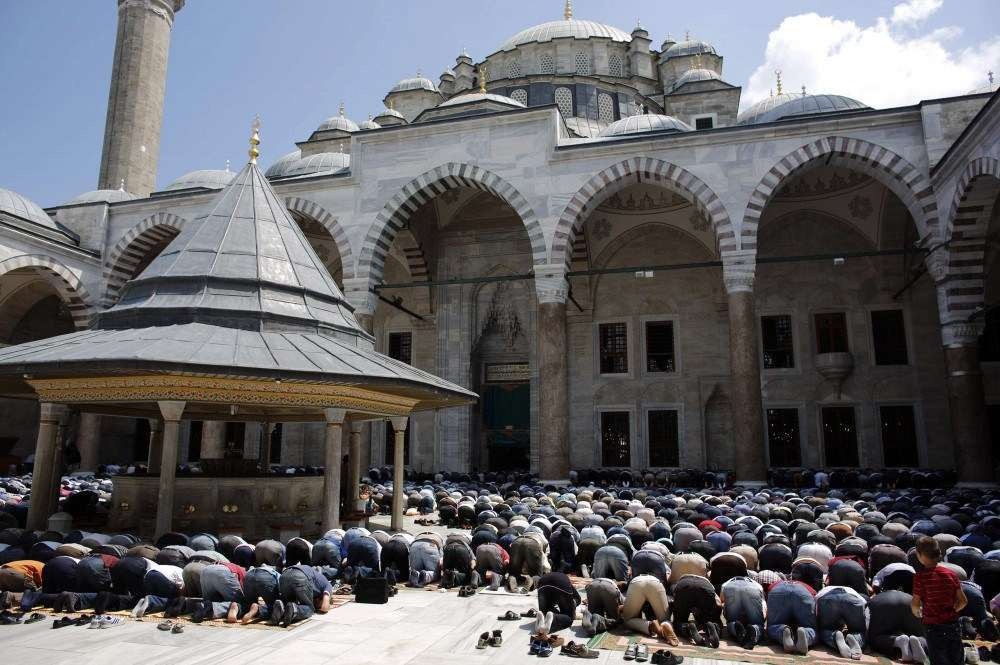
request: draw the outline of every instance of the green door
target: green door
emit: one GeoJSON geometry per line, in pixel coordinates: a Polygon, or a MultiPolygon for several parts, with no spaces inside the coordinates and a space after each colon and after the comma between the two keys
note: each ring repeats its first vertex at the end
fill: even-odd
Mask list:
{"type": "Polygon", "coordinates": [[[489,384],[485,387],[483,403],[483,423],[488,449],[490,471],[525,470],[529,469],[530,435],[530,385],[526,383],[489,384]]]}

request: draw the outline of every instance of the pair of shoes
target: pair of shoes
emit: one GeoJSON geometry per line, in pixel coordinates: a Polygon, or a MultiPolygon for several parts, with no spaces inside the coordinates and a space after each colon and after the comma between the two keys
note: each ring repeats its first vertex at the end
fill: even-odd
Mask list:
{"type": "Polygon", "coordinates": [[[287,603],[279,623],[279,627],[287,628],[298,619],[298,613],[296,605],[293,603],[287,603]]]}
{"type": "Polygon", "coordinates": [[[706,646],[708,643],[705,637],[702,635],[694,622],[688,622],[680,625],[680,636],[688,639],[697,646],[706,646]]]}
{"type": "Polygon", "coordinates": [[[638,642],[630,642],[626,648],[623,658],[628,661],[636,660],[639,646],[640,646],[638,642]]]}
{"type": "Polygon", "coordinates": [[[285,604],[280,600],[275,600],[271,608],[270,614],[266,623],[270,626],[278,626],[279,623],[285,612],[285,604]]]}
{"type": "Polygon", "coordinates": [[[595,659],[599,657],[599,652],[588,648],[584,645],[572,641],[562,647],[559,654],[576,658],[595,659]]]}
{"type": "Polygon", "coordinates": [[[459,591],[458,594],[459,597],[469,597],[475,595],[477,589],[473,586],[469,585],[467,586],[462,586],[459,591]]]}
{"type": "Polygon", "coordinates": [[[59,619],[53,620],[52,626],[53,630],[75,624],[74,623],[74,618],[67,616],[65,616],[59,619]]]}
{"type": "Polygon", "coordinates": [[[90,619],[88,629],[104,629],[115,626],[121,625],[125,622],[122,617],[107,615],[95,615],[90,619]]]}
{"type": "Polygon", "coordinates": [[[654,652],[650,661],[651,665],[680,665],[684,660],[683,656],[679,656],[674,654],[668,650],[663,649],[654,652]]]}
{"type": "Polygon", "coordinates": [[[157,629],[160,630],[169,632],[174,626],[174,622],[170,620],[164,620],[157,625],[157,629]]]}
{"type": "Polygon", "coordinates": [[[521,616],[517,613],[512,610],[508,610],[505,614],[497,617],[497,620],[504,621],[516,621],[520,620],[521,616]]]}
{"type": "Polygon", "coordinates": [[[719,648],[720,642],[719,626],[713,622],[706,622],[705,626],[706,640],[709,646],[714,649],[719,648]]]}

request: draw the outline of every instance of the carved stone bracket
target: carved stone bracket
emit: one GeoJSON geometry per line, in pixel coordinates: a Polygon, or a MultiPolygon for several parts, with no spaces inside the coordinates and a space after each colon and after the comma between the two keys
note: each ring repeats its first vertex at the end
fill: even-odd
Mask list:
{"type": "Polygon", "coordinates": [[[535,274],[534,279],[538,303],[552,303],[565,304],[568,296],[569,286],[566,276],[566,265],[547,265],[545,266],[536,266],[534,270],[535,274]]]}
{"type": "Polygon", "coordinates": [[[753,292],[756,269],[755,251],[736,251],[730,252],[723,256],[723,279],[727,293],[731,294],[741,292],[753,292]]]}

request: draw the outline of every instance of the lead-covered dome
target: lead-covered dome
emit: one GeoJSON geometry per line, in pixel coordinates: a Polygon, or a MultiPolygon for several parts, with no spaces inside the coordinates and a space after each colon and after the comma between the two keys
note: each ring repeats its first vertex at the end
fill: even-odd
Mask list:
{"type": "Polygon", "coordinates": [[[717,56],[718,54],[714,46],[707,42],[700,40],[692,40],[688,39],[674,44],[664,52],[662,57],[668,59],[678,57],[707,54],[717,56]]]}
{"type": "Polygon", "coordinates": [[[608,137],[628,135],[641,133],[662,132],[689,132],[694,130],[690,125],[671,116],[656,114],[644,114],[627,117],[614,122],[600,132],[599,136],[608,137]]]}
{"type": "Polygon", "coordinates": [[[325,120],[318,126],[316,131],[338,130],[348,132],[355,132],[359,130],[358,125],[353,121],[344,115],[343,108],[340,113],[325,120]]]}
{"type": "Polygon", "coordinates": [[[12,190],[0,188],[0,213],[6,213],[31,222],[53,229],[58,230],[56,223],[38,204],[12,190]]]}
{"type": "Polygon", "coordinates": [[[281,177],[287,175],[287,169],[295,162],[301,158],[301,149],[296,149],[282,156],[271,165],[265,172],[265,177],[270,178],[281,177]]]}
{"type": "Polygon", "coordinates": [[[560,38],[570,38],[584,40],[594,38],[611,40],[615,42],[627,43],[631,41],[631,35],[615,27],[593,21],[570,19],[551,21],[528,28],[516,34],[503,43],[499,50],[509,51],[526,44],[549,41],[560,38]]]}
{"type": "Polygon", "coordinates": [[[425,90],[431,92],[439,92],[437,86],[428,78],[420,76],[402,79],[390,89],[389,94],[417,90],[425,90]]]}
{"type": "Polygon", "coordinates": [[[208,169],[204,170],[198,170],[187,173],[174,180],[165,187],[163,191],[172,191],[195,188],[214,189],[221,189],[228,185],[232,180],[235,174],[227,169],[225,170],[217,170],[208,169]]]}
{"type": "Polygon", "coordinates": [[[285,170],[284,176],[293,176],[331,174],[345,170],[350,167],[350,155],[342,152],[324,152],[303,157],[291,163],[285,170]]]}
{"type": "Polygon", "coordinates": [[[755,124],[760,116],[785,103],[794,100],[798,95],[778,92],[780,94],[770,96],[753,104],[737,116],[737,124],[755,124]]]}
{"type": "Polygon", "coordinates": [[[95,203],[112,203],[137,199],[137,196],[122,189],[99,189],[85,192],[68,201],[66,205],[71,205],[95,203]]]}
{"type": "Polygon", "coordinates": [[[379,124],[373,120],[372,116],[369,114],[368,119],[359,124],[359,130],[369,130],[382,128],[379,124]]]}
{"type": "Polygon", "coordinates": [[[387,123],[392,123],[394,120],[403,123],[407,122],[404,116],[393,108],[385,107],[382,112],[375,116],[374,121],[381,126],[385,125],[387,123]]]}
{"type": "Polygon", "coordinates": [[[818,95],[796,95],[792,99],[774,107],[767,111],[758,114],[751,119],[746,119],[742,124],[757,124],[773,122],[798,116],[804,116],[858,110],[864,110],[872,108],[859,101],[846,96],[822,94],[818,95]]]}
{"type": "Polygon", "coordinates": [[[673,85],[672,89],[675,90],[689,83],[708,81],[712,80],[721,81],[721,76],[713,70],[701,68],[685,71],[673,85]]]}
{"type": "Polygon", "coordinates": [[[477,91],[456,96],[449,99],[438,105],[439,108],[448,107],[463,104],[484,101],[491,101],[511,106],[517,108],[526,108],[524,104],[510,97],[492,93],[486,93],[477,91]]]}

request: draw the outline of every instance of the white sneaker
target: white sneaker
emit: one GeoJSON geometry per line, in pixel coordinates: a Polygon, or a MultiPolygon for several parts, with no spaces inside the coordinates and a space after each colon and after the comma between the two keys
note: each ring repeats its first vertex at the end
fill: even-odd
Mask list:
{"type": "Polygon", "coordinates": [[[124,623],[124,619],[118,616],[102,615],[99,619],[99,628],[104,629],[115,626],[121,625],[124,623]]]}

